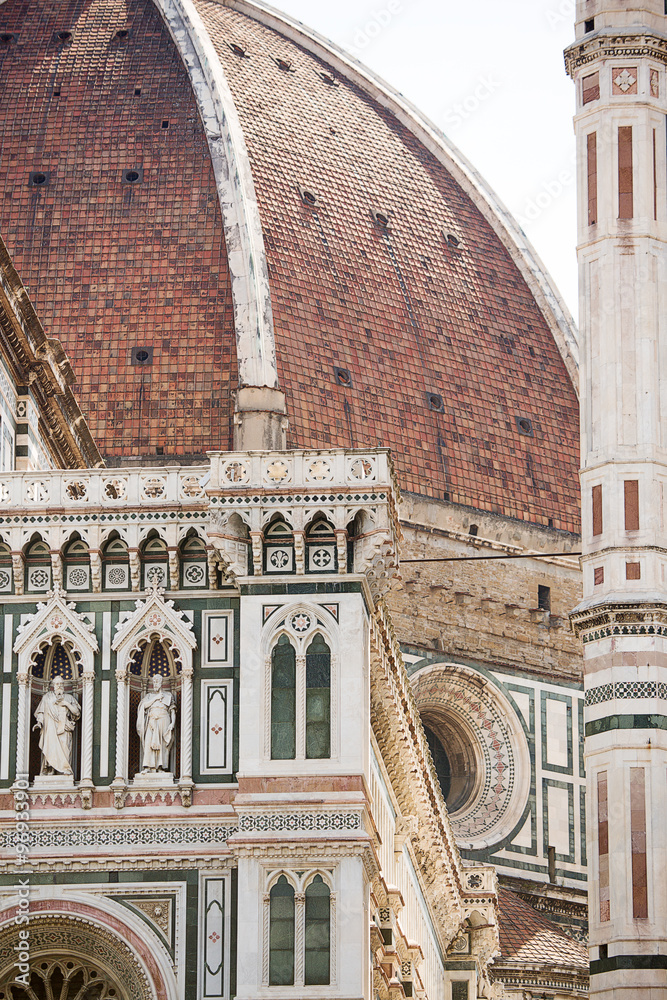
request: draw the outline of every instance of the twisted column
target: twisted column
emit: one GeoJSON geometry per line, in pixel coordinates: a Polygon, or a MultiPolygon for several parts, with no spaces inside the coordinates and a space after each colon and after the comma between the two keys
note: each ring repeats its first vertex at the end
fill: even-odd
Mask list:
{"type": "Polygon", "coordinates": [[[116,670],[117,693],[117,704],[116,709],[117,713],[116,726],[116,772],[114,782],[124,784],[126,780],[125,769],[125,753],[127,742],[127,691],[128,675],[125,669],[120,668],[116,670]]]}
{"type": "Polygon", "coordinates": [[[17,736],[16,751],[16,779],[26,774],[28,769],[28,747],[27,724],[30,677],[28,672],[20,672],[17,676],[18,686],[17,736]]]}
{"type": "Polygon", "coordinates": [[[295,965],[294,986],[304,986],[304,974],[305,958],[304,954],[305,936],[305,892],[295,892],[295,965]]]}
{"type": "Polygon", "coordinates": [[[82,709],[82,754],[81,783],[92,783],[93,755],[94,692],[94,670],[85,670],[83,676],[82,709]]]}
{"type": "Polygon", "coordinates": [[[181,709],[181,769],[180,781],[191,780],[192,774],[193,696],[193,666],[182,667],[181,675],[182,681],[181,696],[182,700],[181,709]]]}

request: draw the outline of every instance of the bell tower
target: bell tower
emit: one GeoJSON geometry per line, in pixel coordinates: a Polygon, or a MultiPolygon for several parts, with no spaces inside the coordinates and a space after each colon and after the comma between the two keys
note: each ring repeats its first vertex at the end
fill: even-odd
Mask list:
{"type": "Polygon", "coordinates": [[[582,534],[584,599],[570,617],[584,644],[591,997],[613,1000],[667,996],[667,559],[664,503],[667,484],[667,206],[666,201],[667,21],[665,0],[577,0],[576,41],[565,51],[566,68],[576,86],[576,130],[578,158],[578,244],[581,343],[580,356],[582,534]]]}

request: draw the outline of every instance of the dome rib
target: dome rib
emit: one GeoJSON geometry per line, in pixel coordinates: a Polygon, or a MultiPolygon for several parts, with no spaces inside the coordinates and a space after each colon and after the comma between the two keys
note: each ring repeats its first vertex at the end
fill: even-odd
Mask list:
{"type": "Polygon", "coordinates": [[[528,238],[510,212],[475,168],[447,137],[410,102],[381,78],[329,40],[288,15],[259,0],[212,0],[223,6],[245,15],[280,33],[313,55],[326,61],[342,76],[359,87],[396,117],[440,162],[469,197],[500,239],[521,273],[550,329],[577,395],[579,355],[576,325],[565,303],[528,238]]]}
{"type": "Polygon", "coordinates": [[[234,311],[239,386],[278,386],[274,333],[268,271],[261,225],[250,164],[242,129],[220,59],[191,0],[153,0],[168,28],[188,73],[208,141],[216,182],[225,235],[234,311]]]}

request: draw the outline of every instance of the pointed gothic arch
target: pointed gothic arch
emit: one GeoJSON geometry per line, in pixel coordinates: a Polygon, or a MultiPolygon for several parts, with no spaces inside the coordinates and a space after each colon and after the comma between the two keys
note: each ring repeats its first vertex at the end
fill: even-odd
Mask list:
{"type": "Polygon", "coordinates": [[[92,792],[93,724],[95,657],[99,647],[92,623],[76,611],[76,604],[67,601],[63,590],[57,587],[49,593],[47,602],[37,604],[37,611],[19,627],[13,651],[18,655],[17,681],[19,686],[17,720],[16,775],[29,773],[31,718],[33,684],[43,692],[45,683],[50,680],[51,668],[58,648],[62,649],[70,663],[72,676],[63,679],[77,683],[76,693],[81,692],[82,713],[80,727],[81,739],[79,786],[84,804],[90,806],[92,792]],[[41,660],[41,676],[35,674],[41,660]]]}
{"type": "Polygon", "coordinates": [[[169,676],[172,681],[179,680],[180,710],[178,721],[180,728],[177,755],[179,766],[179,788],[183,805],[190,805],[193,784],[192,776],[193,678],[193,652],[197,644],[191,623],[184,614],[176,609],[173,601],[165,601],[161,588],[153,587],[148,593],[146,599],[135,601],[135,610],[125,620],[118,623],[112,646],[117,658],[116,770],[113,784],[118,805],[122,805],[131,776],[130,768],[133,739],[130,735],[135,719],[130,717],[138,704],[137,689],[140,693],[142,680],[147,679],[146,664],[150,665],[150,654],[153,649],[162,648],[170,664],[169,676]],[[140,661],[139,674],[133,673],[132,664],[137,665],[140,661]]]}

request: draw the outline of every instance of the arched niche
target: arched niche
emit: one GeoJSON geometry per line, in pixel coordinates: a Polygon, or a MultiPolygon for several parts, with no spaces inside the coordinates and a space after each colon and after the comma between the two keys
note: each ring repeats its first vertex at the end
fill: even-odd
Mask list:
{"type": "Polygon", "coordinates": [[[159,675],[163,680],[163,689],[171,693],[176,703],[176,725],[173,742],[170,753],[170,771],[177,779],[180,774],[180,729],[181,669],[180,654],[173,647],[169,641],[155,634],[142,640],[130,659],[128,667],[129,683],[129,702],[130,718],[135,724],[130,724],[128,736],[128,774],[131,779],[141,773],[141,740],[136,726],[137,712],[140,701],[148,691],[153,677],[159,675]]]}
{"type": "MultiPolygon", "coordinates": [[[[28,774],[31,782],[41,776],[42,756],[39,746],[40,732],[34,729],[36,710],[42,698],[50,689],[52,681],[57,677],[63,680],[66,693],[72,695],[81,706],[83,695],[83,668],[81,657],[70,641],[63,641],[58,635],[51,640],[42,644],[32,655],[29,672],[30,729],[28,774]]],[[[72,734],[72,768],[74,781],[80,780],[82,757],[82,728],[79,721],[72,734]]]]}

